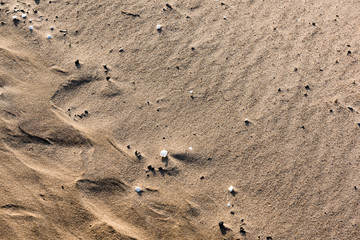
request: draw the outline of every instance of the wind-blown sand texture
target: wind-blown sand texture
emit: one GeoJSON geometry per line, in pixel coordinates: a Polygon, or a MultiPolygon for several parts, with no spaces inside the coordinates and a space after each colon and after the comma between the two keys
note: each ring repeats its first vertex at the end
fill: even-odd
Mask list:
{"type": "Polygon", "coordinates": [[[293,239],[360,239],[360,126],[360,80],[359,76],[360,6],[356,1],[292,1],[228,0],[144,1],[79,0],[59,1],[2,0],[0,9],[0,239],[136,239],[140,240],[167,239],[258,239],[262,240],[293,239]],[[161,159],[159,154],[163,148],[169,151],[168,159],[161,159]],[[142,190],[141,195],[133,190],[138,185],[142,190]],[[227,189],[234,185],[235,192],[231,194],[227,189]],[[161,24],[161,32],[155,28],[161,24]]]}

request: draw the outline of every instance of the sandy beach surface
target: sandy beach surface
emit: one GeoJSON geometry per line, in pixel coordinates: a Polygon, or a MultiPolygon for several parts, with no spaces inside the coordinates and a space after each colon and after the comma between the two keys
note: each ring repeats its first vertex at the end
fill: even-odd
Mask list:
{"type": "Polygon", "coordinates": [[[317,239],[360,240],[360,52],[360,5],[358,1],[335,1],[187,0],[183,1],[77,0],[2,0],[0,6],[0,239],[41,239],[152,240],[253,239],[262,240],[317,239]],[[160,150],[168,150],[166,159],[160,156],[160,150]]]}

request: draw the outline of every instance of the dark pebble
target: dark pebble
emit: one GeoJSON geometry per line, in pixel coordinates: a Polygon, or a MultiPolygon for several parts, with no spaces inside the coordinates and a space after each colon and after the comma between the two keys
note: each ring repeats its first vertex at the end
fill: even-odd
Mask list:
{"type": "Polygon", "coordinates": [[[305,88],[306,90],[310,90],[310,89],[309,85],[306,85],[305,88]]]}

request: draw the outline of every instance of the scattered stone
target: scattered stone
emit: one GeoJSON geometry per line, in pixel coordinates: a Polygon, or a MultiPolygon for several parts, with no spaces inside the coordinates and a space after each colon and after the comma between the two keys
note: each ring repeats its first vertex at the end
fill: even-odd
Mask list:
{"type": "Polygon", "coordinates": [[[230,186],[228,189],[230,193],[233,193],[235,191],[233,186],[230,186]]]}
{"type": "Polygon", "coordinates": [[[27,17],[27,14],[23,13],[25,14],[21,14],[23,15],[20,17],[25,18],[27,17]]]}
{"type": "Polygon", "coordinates": [[[266,237],[266,240],[272,240],[272,237],[266,237]]]}
{"type": "Polygon", "coordinates": [[[173,9],[171,5],[170,4],[166,4],[166,5],[171,11],[173,9]]]}
{"type": "Polygon", "coordinates": [[[192,151],[194,149],[191,147],[189,147],[189,150],[192,151]]]}
{"type": "Polygon", "coordinates": [[[240,234],[244,236],[246,235],[246,232],[244,228],[242,227],[240,227],[240,234]]]}
{"type": "Polygon", "coordinates": [[[161,150],[160,155],[162,158],[166,158],[168,153],[168,151],[166,150],[161,150]]]}
{"type": "Polygon", "coordinates": [[[52,37],[53,36],[49,35],[48,34],[47,39],[51,39],[52,37]]]}
{"type": "Polygon", "coordinates": [[[330,109],[330,113],[333,113],[333,111],[334,110],[330,109]]]}
{"type": "Polygon", "coordinates": [[[294,71],[297,72],[298,70],[298,68],[294,68],[294,71]]]}
{"type": "Polygon", "coordinates": [[[235,215],[235,212],[234,211],[230,211],[230,214],[235,215]]]}
{"type": "Polygon", "coordinates": [[[138,158],[140,159],[141,158],[141,154],[139,150],[138,152],[136,149],[135,154],[137,157],[138,158]]]}
{"type": "Polygon", "coordinates": [[[204,176],[201,176],[200,179],[203,180],[204,178],[204,176]]]}
{"type": "Polygon", "coordinates": [[[81,67],[79,60],[76,60],[75,63],[76,67],[79,68],[81,67]]]}
{"type": "Polygon", "coordinates": [[[141,188],[137,186],[137,187],[134,188],[134,189],[137,193],[141,193],[142,192],[141,188]]]}
{"type": "Polygon", "coordinates": [[[311,24],[314,26],[316,26],[316,23],[314,22],[311,24]]]}
{"type": "Polygon", "coordinates": [[[193,47],[191,47],[191,50],[194,51],[196,49],[193,47]]]}
{"type": "Polygon", "coordinates": [[[357,190],[357,186],[354,186],[354,189],[357,190]]]}
{"type": "Polygon", "coordinates": [[[127,145],[127,148],[130,149],[132,147],[129,145],[127,145]]]}
{"type": "Polygon", "coordinates": [[[281,92],[282,91],[280,87],[278,90],[278,92],[281,92]]]}
{"type": "Polygon", "coordinates": [[[300,127],[303,129],[305,129],[305,127],[303,126],[300,127]]]}
{"type": "Polygon", "coordinates": [[[354,109],[350,106],[346,107],[351,111],[354,111],[354,109]]]}
{"type": "Polygon", "coordinates": [[[105,68],[105,73],[108,73],[109,69],[107,66],[108,65],[103,65],[104,70],[105,68]]]}
{"type": "Polygon", "coordinates": [[[227,20],[226,16],[224,16],[223,19],[226,20],[227,20]]]}
{"type": "Polygon", "coordinates": [[[158,32],[161,32],[162,30],[162,26],[161,25],[157,25],[156,28],[158,32]]]}
{"type": "Polygon", "coordinates": [[[220,223],[219,221],[219,226],[222,234],[225,235],[228,230],[231,230],[229,228],[225,227],[224,223],[223,222],[222,220],[220,223]]]}
{"type": "Polygon", "coordinates": [[[306,85],[305,88],[306,90],[310,90],[310,89],[309,85],[306,85]]]}
{"type": "Polygon", "coordinates": [[[121,48],[120,47],[119,52],[123,52],[125,51],[121,48]]]}
{"type": "Polygon", "coordinates": [[[246,126],[250,125],[251,122],[246,118],[244,121],[246,126]]]}
{"type": "Polygon", "coordinates": [[[29,26],[29,30],[32,32],[34,28],[32,27],[34,26],[29,26]]]}
{"type": "Polygon", "coordinates": [[[54,29],[54,27],[50,27],[50,30],[53,31],[54,29]]]}
{"type": "Polygon", "coordinates": [[[231,203],[229,203],[228,202],[227,207],[231,207],[231,203]]]}
{"type": "Polygon", "coordinates": [[[360,128],[360,122],[359,122],[357,124],[360,128]]]}
{"type": "Polygon", "coordinates": [[[347,55],[351,55],[351,51],[349,50],[347,53],[347,55]]]}

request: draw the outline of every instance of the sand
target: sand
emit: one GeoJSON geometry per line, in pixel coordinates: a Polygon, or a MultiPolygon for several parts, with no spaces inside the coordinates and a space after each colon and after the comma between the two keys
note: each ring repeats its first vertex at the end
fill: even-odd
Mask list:
{"type": "Polygon", "coordinates": [[[359,77],[360,5],[355,1],[234,1],[189,1],[127,1],[83,1],[3,0],[0,8],[0,239],[237,239],[360,239],[360,147],[357,143],[360,138],[360,81],[359,77]],[[160,157],[160,150],[168,150],[168,158],[160,157]],[[228,189],[231,185],[235,189],[231,194],[228,189]]]}

